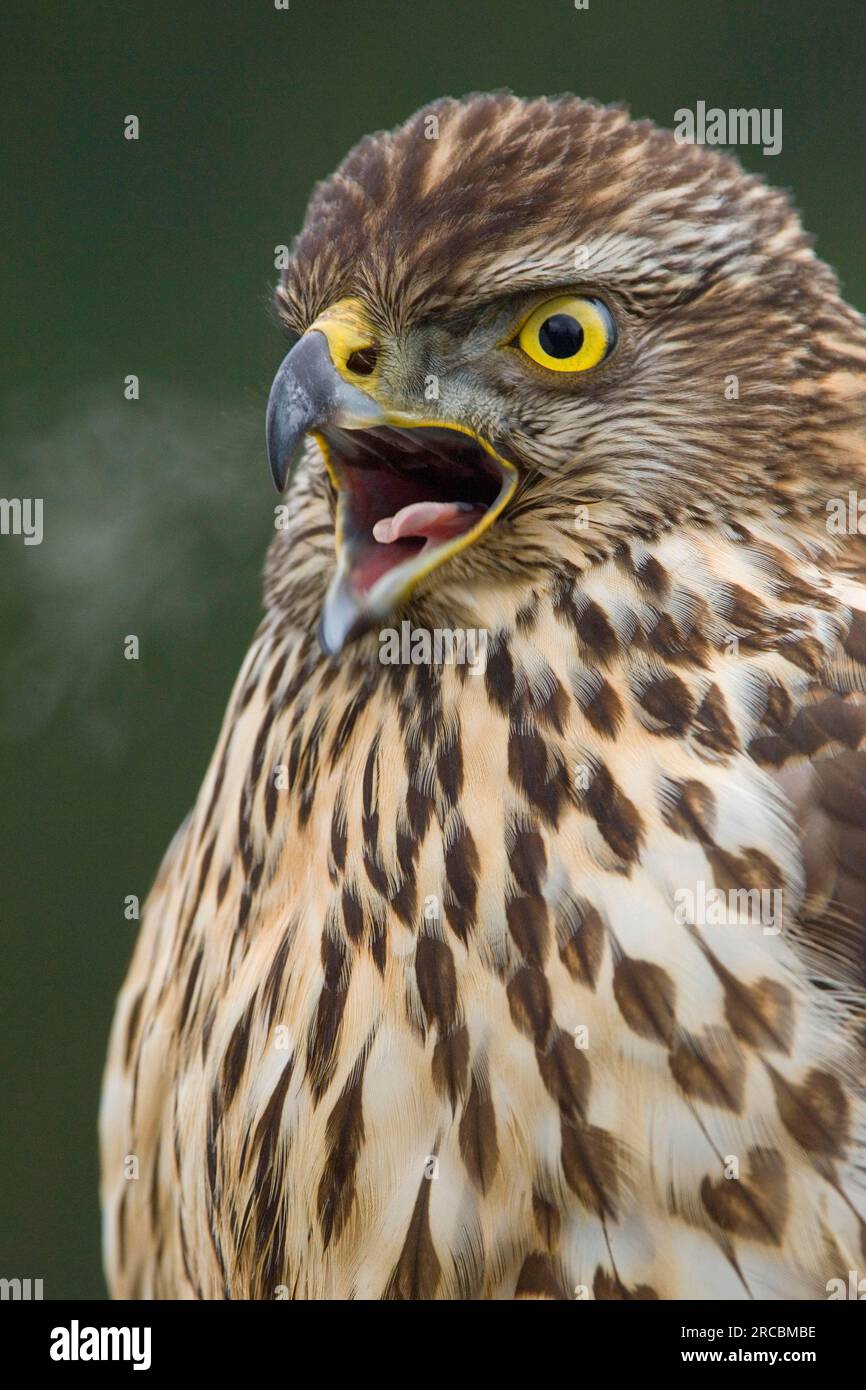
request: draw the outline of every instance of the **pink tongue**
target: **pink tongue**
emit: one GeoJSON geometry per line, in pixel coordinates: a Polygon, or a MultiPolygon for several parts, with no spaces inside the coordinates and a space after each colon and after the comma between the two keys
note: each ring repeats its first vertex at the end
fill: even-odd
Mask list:
{"type": "Polygon", "coordinates": [[[443,541],[464,533],[472,527],[483,512],[483,507],[457,502],[418,502],[403,507],[394,516],[382,518],[373,527],[373,539],[383,544],[389,544],[406,537],[422,537],[430,540],[443,541]]]}

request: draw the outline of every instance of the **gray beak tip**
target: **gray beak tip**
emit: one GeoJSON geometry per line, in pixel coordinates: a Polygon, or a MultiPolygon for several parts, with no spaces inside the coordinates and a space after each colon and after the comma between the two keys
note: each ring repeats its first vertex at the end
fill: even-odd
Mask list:
{"type": "Polygon", "coordinates": [[[291,461],[290,457],[281,451],[269,427],[267,441],[267,448],[271,474],[277,492],[281,494],[285,492],[291,461]]]}

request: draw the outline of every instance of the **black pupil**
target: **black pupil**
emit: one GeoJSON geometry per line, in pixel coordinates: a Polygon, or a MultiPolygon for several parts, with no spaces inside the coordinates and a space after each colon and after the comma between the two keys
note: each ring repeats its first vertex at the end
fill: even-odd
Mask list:
{"type": "Polygon", "coordinates": [[[562,313],[552,315],[543,322],[539,331],[539,342],[544,351],[550,356],[559,359],[569,358],[577,353],[582,345],[584,337],[583,329],[578,321],[569,314],[562,313]]]}

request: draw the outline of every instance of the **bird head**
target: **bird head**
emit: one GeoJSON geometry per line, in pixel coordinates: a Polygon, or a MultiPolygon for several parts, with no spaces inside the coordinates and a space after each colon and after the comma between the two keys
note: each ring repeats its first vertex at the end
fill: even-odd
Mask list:
{"type": "Polygon", "coordinates": [[[556,565],[581,566],[678,524],[731,525],[760,508],[801,533],[821,530],[814,479],[832,464],[822,456],[822,431],[840,402],[827,384],[833,352],[858,319],[839,299],[833,274],[817,260],[786,197],[714,150],[678,143],[672,133],[576,98],[524,101],[504,93],[435,102],[396,131],[365,138],[315,192],[275,296],[279,316],[296,340],[276,374],[267,409],[270,466],[278,488],[315,476],[329,504],[334,539],[320,629],[321,644],[331,653],[417,595],[449,592],[455,601],[491,586],[525,589],[556,565]]]}

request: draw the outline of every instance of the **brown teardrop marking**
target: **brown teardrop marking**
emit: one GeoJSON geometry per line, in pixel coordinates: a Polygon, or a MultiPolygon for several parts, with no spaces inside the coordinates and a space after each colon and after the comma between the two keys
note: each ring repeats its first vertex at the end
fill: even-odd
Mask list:
{"type": "Polygon", "coordinates": [[[676,1025],[675,1002],[676,993],[674,984],[667,972],[652,962],[621,956],[614,967],[613,985],[614,997],[627,1024],[639,1036],[670,1047],[673,1041],[676,1025]]]}
{"type": "Polygon", "coordinates": [[[671,1074],[688,1097],[741,1113],[745,1088],[745,1060],[739,1046],[725,1029],[710,1028],[700,1037],[682,1032],[669,1056],[671,1074]]]}
{"type": "Polygon", "coordinates": [[[701,1197],[703,1205],[713,1221],[726,1233],[774,1245],[781,1243],[789,1207],[787,1175],[783,1158],[775,1149],[753,1147],[747,1155],[747,1176],[738,1178],[723,1177],[714,1182],[707,1176],[701,1183],[701,1197]]]}

